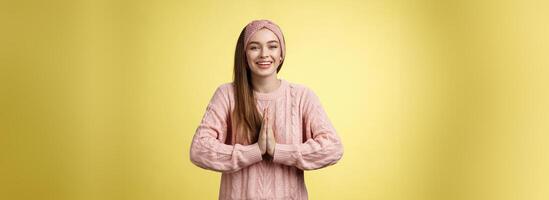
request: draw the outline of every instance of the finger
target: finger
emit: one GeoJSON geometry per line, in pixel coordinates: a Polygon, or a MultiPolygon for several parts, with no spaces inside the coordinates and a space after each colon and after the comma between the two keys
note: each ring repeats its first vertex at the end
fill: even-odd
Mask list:
{"type": "Polygon", "coordinates": [[[266,125],[267,129],[270,129],[271,128],[270,117],[268,117],[267,120],[267,124],[266,125]]]}
{"type": "MultiPolygon", "coordinates": [[[[271,119],[271,115],[270,112],[271,114],[271,109],[269,108],[267,109],[268,117],[268,121],[272,120],[271,119]]],[[[270,123],[269,122],[269,124],[270,124],[270,123]]]]}
{"type": "Polygon", "coordinates": [[[268,108],[265,108],[264,111],[264,120],[266,121],[268,117],[268,108]]]}
{"type": "Polygon", "coordinates": [[[265,124],[266,120],[266,116],[264,113],[262,117],[262,122],[260,130],[261,130],[262,133],[266,128],[265,124]]]}
{"type": "Polygon", "coordinates": [[[269,115],[268,113],[268,120],[269,124],[268,122],[267,126],[270,130],[271,129],[272,123],[270,122],[271,118],[270,109],[268,111],[269,115]]]}

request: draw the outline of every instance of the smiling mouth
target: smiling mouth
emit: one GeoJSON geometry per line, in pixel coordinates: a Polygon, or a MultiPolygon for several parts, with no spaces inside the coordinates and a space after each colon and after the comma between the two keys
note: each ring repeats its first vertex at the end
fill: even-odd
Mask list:
{"type": "Polygon", "coordinates": [[[257,65],[261,68],[269,68],[271,66],[272,62],[270,61],[263,61],[259,62],[256,62],[257,65]]]}

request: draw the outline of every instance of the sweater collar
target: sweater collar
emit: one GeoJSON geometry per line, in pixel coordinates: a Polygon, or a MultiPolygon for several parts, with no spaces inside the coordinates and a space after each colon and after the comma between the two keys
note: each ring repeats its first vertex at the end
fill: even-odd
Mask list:
{"type": "Polygon", "coordinates": [[[288,86],[288,82],[285,80],[281,78],[281,83],[279,87],[275,90],[271,92],[265,93],[261,93],[254,90],[254,96],[258,99],[266,100],[273,99],[274,99],[282,95],[288,86]]]}

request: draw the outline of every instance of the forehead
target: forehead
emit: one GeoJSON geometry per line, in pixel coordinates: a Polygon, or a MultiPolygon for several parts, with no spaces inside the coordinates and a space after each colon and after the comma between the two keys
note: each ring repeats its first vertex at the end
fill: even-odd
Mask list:
{"type": "Polygon", "coordinates": [[[254,33],[250,38],[249,43],[255,42],[256,43],[266,43],[270,41],[274,41],[279,42],[279,41],[275,34],[270,30],[266,28],[262,28],[254,33]]]}

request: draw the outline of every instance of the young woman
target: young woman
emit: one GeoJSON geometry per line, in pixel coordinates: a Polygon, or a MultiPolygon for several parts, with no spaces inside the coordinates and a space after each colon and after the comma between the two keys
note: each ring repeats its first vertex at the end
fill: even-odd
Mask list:
{"type": "Polygon", "coordinates": [[[190,158],[193,163],[202,168],[222,172],[219,199],[308,199],[304,178],[304,170],[318,169],[334,164],[342,157],[343,149],[340,139],[325,112],[318,98],[312,90],[305,86],[293,83],[277,78],[285,57],[285,44],[282,32],[276,24],[268,20],[254,20],[247,25],[241,33],[236,46],[233,82],[223,84],[217,88],[207,107],[206,112],[193,138],[190,151],[190,158]]]}

